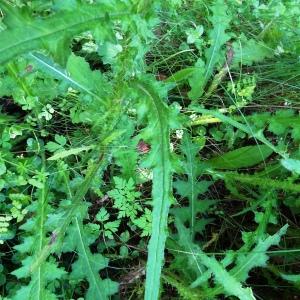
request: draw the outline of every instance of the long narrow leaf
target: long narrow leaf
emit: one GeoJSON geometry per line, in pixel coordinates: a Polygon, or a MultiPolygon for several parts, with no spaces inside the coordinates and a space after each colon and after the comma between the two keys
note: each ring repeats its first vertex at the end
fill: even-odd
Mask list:
{"type": "Polygon", "coordinates": [[[167,221],[170,204],[171,184],[171,173],[169,131],[168,108],[151,86],[145,83],[139,83],[137,86],[144,94],[147,98],[148,105],[153,116],[152,120],[155,131],[153,138],[155,153],[153,172],[153,186],[152,190],[153,204],[153,214],[152,233],[148,248],[148,256],[146,272],[145,300],[153,300],[158,299],[159,295],[160,279],[161,271],[163,263],[165,243],[167,236],[167,221]]]}

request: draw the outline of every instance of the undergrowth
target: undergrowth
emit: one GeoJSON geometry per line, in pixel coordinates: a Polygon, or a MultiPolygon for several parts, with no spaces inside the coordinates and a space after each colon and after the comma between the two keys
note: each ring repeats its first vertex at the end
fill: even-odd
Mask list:
{"type": "Polygon", "coordinates": [[[261,1],[213,0],[202,1],[94,0],[43,1],[1,0],[0,5],[0,209],[0,299],[12,300],[85,299],[187,299],[298,299],[300,285],[299,254],[300,172],[299,64],[300,0],[261,1]]]}

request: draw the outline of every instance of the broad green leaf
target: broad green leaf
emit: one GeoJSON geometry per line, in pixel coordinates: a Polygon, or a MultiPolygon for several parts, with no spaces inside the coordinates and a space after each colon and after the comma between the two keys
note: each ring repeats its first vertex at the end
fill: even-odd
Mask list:
{"type": "Polygon", "coordinates": [[[268,130],[276,135],[283,135],[290,127],[294,128],[293,127],[297,130],[299,125],[299,119],[297,115],[295,119],[295,113],[293,110],[289,109],[285,109],[283,110],[277,110],[274,116],[272,117],[269,116],[268,120],[267,120],[269,124],[268,129],[268,130]]]}
{"type": "Polygon", "coordinates": [[[189,84],[191,88],[191,90],[188,94],[191,99],[194,100],[201,96],[203,93],[204,87],[206,83],[205,82],[205,73],[206,67],[204,61],[200,58],[199,57],[197,61],[195,64],[195,68],[196,72],[191,73],[188,79],[189,84]]]}
{"type": "Polygon", "coordinates": [[[87,91],[91,91],[97,93],[97,96],[102,96],[105,94],[106,84],[107,83],[100,71],[91,71],[89,64],[81,57],[71,54],[68,59],[66,68],[70,75],[75,81],[80,83],[81,87],[84,87],[87,91]]]}
{"type": "Polygon", "coordinates": [[[71,10],[76,9],[78,2],[79,1],[73,0],[65,0],[63,1],[57,0],[52,1],[54,2],[54,8],[58,9],[71,10]]]}
{"type": "Polygon", "coordinates": [[[221,169],[234,169],[250,167],[256,165],[261,162],[268,158],[274,151],[265,145],[256,145],[254,146],[247,146],[239,148],[216,157],[206,161],[208,164],[214,168],[221,169]]]}
{"type": "Polygon", "coordinates": [[[0,159],[0,175],[2,175],[6,173],[6,166],[4,161],[0,159]]]}

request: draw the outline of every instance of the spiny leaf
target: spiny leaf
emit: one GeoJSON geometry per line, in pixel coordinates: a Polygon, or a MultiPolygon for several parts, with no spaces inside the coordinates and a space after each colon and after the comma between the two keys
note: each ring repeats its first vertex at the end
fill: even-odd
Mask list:
{"type": "Polygon", "coordinates": [[[273,235],[268,237],[264,240],[260,240],[257,244],[249,254],[242,254],[244,253],[239,254],[237,261],[237,265],[229,272],[243,282],[248,278],[248,274],[250,270],[256,267],[264,267],[268,259],[266,252],[270,247],[274,245],[278,245],[282,236],[286,233],[289,224],[285,224],[279,231],[273,235]]]}
{"type": "MultiPolygon", "coordinates": [[[[65,273],[64,270],[57,268],[56,263],[47,262],[36,267],[36,272],[31,273],[31,265],[38,257],[42,248],[46,246],[48,242],[46,236],[48,230],[45,224],[45,222],[49,208],[47,195],[48,191],[47,179],[45,175],[39,184],[42,186],[37,192],[38,198],[36,205],[36,217],[25,223],[22,229],[30,233],[32,236],[18,247],[22,253],[31,253],[22,262],[22,267],[14,271],[13,274],[19,278],[24,278],[31,277],[30,283],[26,287],[22,287],[16,295],[14,299],[19,299],[23,295],[28,295],[27,299],[41,300],[46,299],[56,299],[55,295],[48,290],[47,287],[49,282],[60,278],[65,273]],[[28,226],[28,222],[31,222],[31,226],[28,226]]],[[[46,166],[46,162],[43,154],[42,159],[42,163],[43,167],[41,172],[45,172],[46,166]]],[[[42,150],[44,153],[44,149],[42,146],[42,150]]]]}
{"type": "Polygon", "coordinates": [[[222,55],[220,51],[222,46],[229,40],[230,36],[224,32],[229,28],[229,24],[231,19],[227,12],[227,7],[225,1],[221,0],[215,0],[213,5],[211,9],[213,14],[209,19],[212,23],[213,29],[209,34],[209,38],[211,42],[211,46],[206,50],[205,49],[206,64],[205,79],[205,83],[209,79],[217,62],[222,61],[222,55]]]}
{"type": "Polygon", "coordinates": [[[248,184],[254,186],[258,186],[261,188],[289,191],[298,193],[300,192],[300,188],[299,184],[293,183],[292,178],[288,178],[284,180],[279,180],[268,178],[261,176],[258,174],[249,175],[245,173],[237,172],[217,172],[218,176],[221,176],[225,181],[226,183],[226,180],[232,180],[237,181],[241,183],[248,184]]]}
{"type": "Polygon", "coordinates": [[[212,270],[216,282],[223,286],[224,290],[227,295],[233,295],[237,297],[241,300],[255,300],[255,298],[251,289],[252,288],[243,288],[240,282],[233,276],[228,272],[226,270],[215,258],[208,257],[203,251],[199,251],[198,256],[200,257],[201,261],[208,269],[212,270]]]}
{"type": "Polygon", "coordinates": [[[89,189],[94,177],[97,172],[104,164],[104,155],[100,155],[99,159],[89,168],[84,180],[76,192],[72,200],[72,205],[63,215],[62,220],[59,224],[58,228],[54,232],[56,238],[53,242],[44,246],[40,251],[38,256],[31,266],[31,272],[35,272],[38,267],[44,262],[57,245],[59,240],[60,243],[66,231],[74,216],[75,216],[83,198],[89,189]]]}
{"type": "Polygon", "coordinates": [[[162,276],[164,281],[168,284],[174,287],[177,291],[181,298],[179,299],[188,300],[197,300],[202,299],[201,293],[200,293],[194,289],[191,289],[183,283],[181,281],[177,280],[169,275],[165,275],[165,274],[162,276]]]}

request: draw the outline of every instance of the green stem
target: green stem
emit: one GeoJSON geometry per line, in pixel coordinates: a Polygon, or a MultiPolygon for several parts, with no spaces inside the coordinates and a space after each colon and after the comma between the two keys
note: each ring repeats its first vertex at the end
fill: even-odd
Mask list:
{"type": "Polygon", "coordinates": [[[103,160],[105,156],[102,152],[98,159],[88,171],[86,175],[84,180],[77,190],[72,201],[72,205],[64,215],[62,218],[63,221],[59,227],[53,232],[52,237],[53,237],[48,244],[44,246],[41,250],[39,255],[35,261],[32,265],[30,269],[31,272],[35,272],[40,265],[44,262],[53,250],[58,243],[61,242],[67,229],[73,218],[76,214],[78,208],[85,195],[89,189],[94,178],[99,169],[105,164],[103,160]]]}

